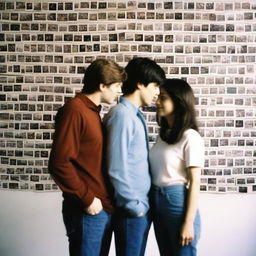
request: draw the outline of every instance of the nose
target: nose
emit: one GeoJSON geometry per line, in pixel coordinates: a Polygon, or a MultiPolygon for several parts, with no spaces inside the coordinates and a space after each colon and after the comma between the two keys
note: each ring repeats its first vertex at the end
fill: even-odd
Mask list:
{"type": "Polygon", "coordinates": [[[158,96],[156,100],[156,105],[160,105],[160,98],[158,96]]]}
{"type": "Polygon", "coordinates": [[[157,97],[160,93],[160,88],[158,87],[156,87],[156,95],[157,97]]]}
{"type": "Polygon", "coordinates": [[[117,90],[115,91],[119,94],[123,93],[122,92],[121,88],[122,86],[122,85],[121,83],[118,87],[117,85],[117,90]]]}

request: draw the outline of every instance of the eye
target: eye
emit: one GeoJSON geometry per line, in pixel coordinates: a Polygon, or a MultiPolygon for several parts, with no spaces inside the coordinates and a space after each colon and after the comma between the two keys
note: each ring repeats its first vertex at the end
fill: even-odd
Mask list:
{"type": "Polygon", "coordinates": [[[159,99],[162,101],[166,99],[167,99],[167,97],[163,95],[161,95],[160,94],[159,99]]]}

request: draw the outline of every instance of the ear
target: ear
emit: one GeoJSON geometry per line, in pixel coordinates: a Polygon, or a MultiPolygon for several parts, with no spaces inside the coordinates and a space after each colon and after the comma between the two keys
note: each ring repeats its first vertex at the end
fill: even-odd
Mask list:
{"type": "Polygon", "coordinates": [[[137,88],[140,90],[146,87],[145,86],[145,85],[141,83],[137,83],[137,88]]]}
{"type": "Polygon", "coordinates": [[[101,92],[105,90],[106,87],[107,86],[102,83],[100,83],[99,86],[99,91],[101,91],[101,92]]]}

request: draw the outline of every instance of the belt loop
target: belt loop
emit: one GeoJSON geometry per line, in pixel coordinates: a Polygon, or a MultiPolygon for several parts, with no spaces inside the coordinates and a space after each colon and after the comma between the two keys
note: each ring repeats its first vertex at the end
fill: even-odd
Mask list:
{"type": "Polygon", "coordinates": [[[165,191],[164,187],[159,187],[160,189],[160,193],[164,196],[165,195],[165,191]]]}

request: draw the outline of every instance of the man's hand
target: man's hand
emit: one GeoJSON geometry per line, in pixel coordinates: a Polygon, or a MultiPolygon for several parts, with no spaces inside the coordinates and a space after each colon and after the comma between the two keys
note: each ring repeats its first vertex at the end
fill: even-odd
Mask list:
{"type": "Polygon", "coordinates": [[[101,200],[96,197],[95,197],[93,201],[89,207],[85,208],[86,213],[90,215],[95,215],[99,213],[103,208],[102,205],[101,200]]]}
{"type": "Polygon", "coordinates": [[[144,212],[140,212],[137,216],[137,217],[141,217],[145,215],[144,212]]]}

